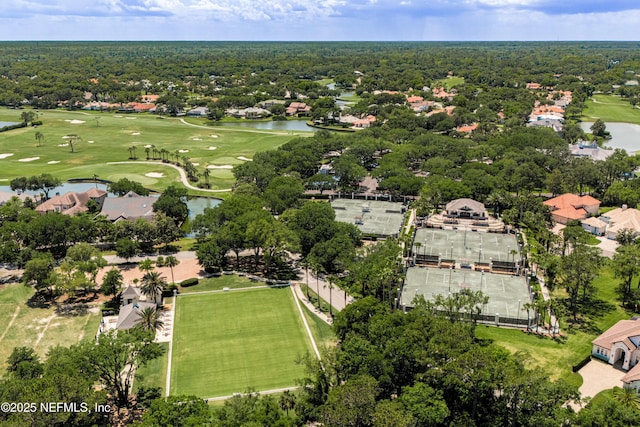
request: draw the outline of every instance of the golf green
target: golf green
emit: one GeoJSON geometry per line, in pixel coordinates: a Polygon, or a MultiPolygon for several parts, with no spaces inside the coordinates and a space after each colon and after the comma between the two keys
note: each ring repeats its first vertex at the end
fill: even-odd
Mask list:
{"type": "Polygon", "coordinates": [[[226,396],[252,389],[258,391],[294,386],[303,373],[303,366],[296,363],[298,357],[312,350],[290,288],[274,289],[269,288],[201,294],[181,295],[177,299],[174,335],[171,380],[171,395],[196,395],[204,398],[226,396]]]}

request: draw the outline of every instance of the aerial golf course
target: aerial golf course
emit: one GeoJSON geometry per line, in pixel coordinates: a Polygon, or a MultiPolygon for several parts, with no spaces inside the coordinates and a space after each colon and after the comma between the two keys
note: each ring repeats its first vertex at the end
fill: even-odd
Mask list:
{"type": "MultiPolygon", "coordinates": [[[[300,135],[309,134],[304,132],[299,133],[246,129],[237,129],[219,126],[206,126],[204,119],[162,117],[149,114],[121,114],[113,112],[96,112],[53,110],[39,110],[37,119],[43,122],[42,126],[20,128],[0,133],[0,184],[19,176],[27,176],[50,173],[63,180],[75,178],[97,178],[110,181],[126,178],[137,181],[154,190],[161,190],[180,180],[179,171],[170,165],[159,160],[162,156],[172,162],[188,157],[201,175],[208,168],[211,190],[230,189],[234,182],[232,167],[252,159],[256,152],[275,148],[300,135]]],[[[1,108],[0,113],[0,122],[20,122],[20,114],[22,110],[1,108]]]]}

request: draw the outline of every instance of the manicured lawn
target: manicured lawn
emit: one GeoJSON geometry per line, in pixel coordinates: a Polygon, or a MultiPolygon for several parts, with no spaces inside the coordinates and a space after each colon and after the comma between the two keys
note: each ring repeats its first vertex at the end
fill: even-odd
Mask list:
{"type": "Polygon", "coordinates": [[[216,277],[201,279],[198,284],[193,286],[180,288],[180,293],[184,294],[189,293],[205,291],[220,290],[225,288],[234,289],[259,286],[265,286],[267,283],[260,281],[253,281],[246,277],[234,275],[221,275],[220,277],[216,277]]]}
{"type": "Polygon", "coordinates": [[[445,79],[438,80],[434,85],[434,87],[441,86],[445,88],[447,92],[448,91],[457,86],[464,84],[464,78],[462,77],[450,76],[445,79]]]}
{"type": "Polygon", "coordinates": [[[301,304],[305,317],[321,354],[323,354],[325,349],[333,347],[337,344],[337,338],[332,326],[328,324],[313,313],[303,304],[301,304]]]}
{"type": "Polygon", "coordinates": [[[583,111],[583,115],[582,119],[585,121],[592,121],[599,118],[605,122],[619,122],[636,124],[640,124],[640,109],[634,109],[628,101],[618,96],[612,95],[596,94],[586,103],[586,107],[583,111]]]}
{"type": "MultiPolygon", "coordinates": [[[[571,368],[590,354],[592,347],[591,341],[604,331],[620,320],[631,318],[635,313],[623,309],[617,299],[616,289],[619,280],[613,277],[613,270],[607,265],[601,269],[599,276],[595,279],[593,284],[597,289],[597,298],[586,307],[582,307],[581,324],[577,327],[571,327],[566,321],[561,321],[560,328],[566,336],[566,340],[553,340],[549,338],[543,338],[517,330],[504,329],[486,326],[479,326],[476,331],[477,336],[482,339],[491,339],[495,343],[509,350],[513,353],[522,352],[526,355],[526,363],[529,367],[543,370],[548,373],[551,379],[563,378],[578,386],[582,383],[581,376],[572,373],[571,368]]],[[[559,289],[553,292],[555,297],[561,298],[566,296],[563,290],[559,289]]]]}
{"type": "Polygon", "coordinates": [[[149,362],[144,366],[137,369],[136,374],[136,378],[134,382],[134,387],[136,391],[140,386],[153,387],[157,387],[161,388],[163,397],[165,394],[166,378],[166,374],[168,366],[168,351],[169,343],[160,343],[161,347],[163,348],[164,352],[161,356],[149,362]]]}
{"type": "Polygon", "coordinates": [[[272,289],[268,288],[196,295],[183,295],[178,297],[174,330],[171,394],[193,394],[204,398],[229,395],[252,388],[257,391],[292,386],[303,374],[304,368],[295,362],[299,356],[311,351],[310,342],[303,328],[303,324],[289,288],[272,289]]]}
{"type": "MultiPolygon", "coordinates": [[[[43,125],[36,128],[30,127],[0,133],[0,154],[13,154],[0,160],[0,180],[9,180],[18,176],[26,176],[48,172],[64,180],[71,178],[92,178],[95,173],[102,179],[115,180],[126,177],[138,181],[155,190],[161,190],[174,182],[178,182],[178,172],[159,161],[155,164],[111,165],[106,163],[130,161],[129,147],[136,147],[136,155],[139,162],[146,161],[145,146],[149,145],[168,150],[170,161],[187,155],[201,173],[207,165],[232,166],[243,163],[241,157],[252,158],[256,152],[276,148],[299,135],[290,132],[262,131],[204,126],[204,119],[193,119],[161,118],[148,114],[119,114],[115,113],[54,110],[45,110],[39,112],[43,125]],[[73,154],[63,136],[75,134],[82,138],[75,145],[73,154]],[[150,172],[163,173],[162,178],[150,178],[145,175],[150,172]],[[41,147],[37,145],[36,131],[44,136],[41,147]]],[[[230,188],[235,180],[230,169],[210,169],[210,182],[213,189],[230,188]]],[[[20,110],[0,109],[0,121],[19,121],[20,110]]]]}
{"type": "Polygon", "coordinates": [[[33,295],[33,289],[20,284],[12,284],[0,286],[0,376],[5,372],[7,359],[15,347],[22,346],[33,347],[40,356],[44,357],[50,348],[59,345],[67,346],[77,343],[82,339],[94,337],[98,329],[100,318],[96,311],[80,311],[72,314],[64,315],[56,314],[55,308],[31,308],[26,305],[27,299],[33,295]],[[16,313],[15,319],[10,326],[10,322],[16,313]]]}

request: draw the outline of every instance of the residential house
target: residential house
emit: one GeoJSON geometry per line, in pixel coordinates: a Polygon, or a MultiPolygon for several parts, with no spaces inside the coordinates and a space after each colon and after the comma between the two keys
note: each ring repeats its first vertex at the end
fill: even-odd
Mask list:
{"type": "Polygon", "coordinates": [[[0,191],[0,206],[2,206],[8,202],[14,197],[16,197],[23,203],[29,198],[35,201],[39,198],[38,197],[29,195],[22,193],[18,194],[13,192],[0,191]]]}
{"type": "Polygon", "coordinates": [[[445,212],[448,217],[476,219],[486,219],[488,216],[484,204],[474,200],[466,198],[461,198],[449,202],[445,207],[445,212]]]}
{"type": "Polygon", "coordinates": [[[538,83],[534,82],[530,82],[526,84],[526,89],[531,90],[537,90],[541,89],[541,85],[538,83]]]}
{"type": "Polygon", "coordinates": [[[157,197],[151,196],[141,196],[132,191],[121,197],[109,197],[105,199],[102,207],[101,214],[108,218],[111,222],[116,222],[120,220],[125,220],[134,221],[139,218],[151,221],[155,215],[153,209],[153,204],[157,201],[157,197]]]}
{"type": "Polygon", "coordinates": [[[640,366],[638,362],[640,359],[640,318],[636,317],[629,320],[621,320],[592,341],[592,356],[602,360],[618,368],[629,372],[621,379],[626,387],[631,387],[636,389],[640,388],[640,366]]]}
{"type": "Polygon", "coordinates": [[[200,106],[192,109],[187,112],[186,115],[190,117],[206,117],[209,113],[209,109],[205,106],[200,106]]]}
{"type": "Polygon", "coordinates": [[[595,142],[590,142],[578,141],[578,144],[570,144],[569,149],[572,155],[576,157],[587,157],[593,160],[597,160],[602,161],[606,160],[612,153],[613,155],[614,150],[600,148],[595,142]]]}
{"type": "Polygon", "coordinates": [[[305,103],[295,101],[297,102],[291,102],[289,106],[286,109],[286,116],[305,116],[309,114],[311,107],[305,103]]]}
{"type": "Polygon", "coordinates": [[[637,235],[640,235],[640,210],[632,208],[628,208],[625,204],[621,207],[610,211],[600,216],[601,220],[607,223],[606,232],[606,237],[610,239],[615,239],[620,231],[625,230],[630,230],[637,235]]]}
{"type": "Polygon", "coordinates": [[[279,104],[284,105],[285,101],[284,100],[270,99],[271,100],[266,100],[259,103],[259,107],[266,109],[269,109],[275,105],[279,104]]]}
{"type": "Polygon", "coordinates": [[[588,195],[580,196],[571,193],[567,193],[560,196],[544,201],[543,204],[547,206],[551,209],[551,214],[553,218],[557,223],[564,224],[572,220],[582,220],[588,217],[597,215],[600,205],[600,201],[588,195]]]}
{"type": "Polygon", "coordinates": [[[141,101],[144,103],[156,103],[157,101],[160,97],[160,95],[154,94],[146,94],[141,97],[141,101]]]}
{"type": "Polygon", "coordinates": [[[66,215],[73,216],[79,213],[88,211],[87,204],[90,200],[95,201],[99,207],[102,207],[106,197],[107,193],[104,189],[92,188],[86,192],[69,192],[62,195],[57,195],[47,200],[34,209],[41,214],[44,214],[50,212],[58,212],[66,215]]]}
{"type": "Polygon", "coordinates": [[[456,131],[462,133],[466,133],[470,134],[471,133],[478,128],[478,123],[473,123],[470,125],[463,125],[456,128],[456,131]]]}
{"type": "Polygon", "coordinates": [[[599,218],[594,217],[590,217],[581,221],[581,224],[584,230],[594,235],[601,236],[605,235],[608,223],[599,218]]]}

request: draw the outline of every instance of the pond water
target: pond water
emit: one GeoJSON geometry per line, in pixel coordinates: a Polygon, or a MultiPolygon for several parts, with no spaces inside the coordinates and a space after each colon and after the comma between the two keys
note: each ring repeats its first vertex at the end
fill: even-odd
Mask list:
{"type": "Polygon", "coordinates": [[[21,123],[19,122],[8,122],[0,121],[0,128],[2,128],[6,126],[11,126],[16,125],[21,123]]]}
{"type": "MultiPolygon", "coordinates": [[[[50,191],[49,196],[52,197],[58,194],[64,194],[68,192],[86,192],[91,188],[96,187],[106,191],[108,186],[105,184],[89,182],[64,182],[62,185],[50,191]]],[[[203,213],[204,209],[208,207],[214,207],[221,203],[220,199],[201,197],[194,197],[187,201],[187,205],[189,209],[189,218],[194,219],[196,215],[203,213]]],[[[0,187],[0,191],[11,192],[10,186],[4,185],[0,187]]],[[[26,194],[36,195],[40,192],[34,191],[25,191],[26,194]]],[[[115,196],[114,194],[110,193],[109,197],[115,196]]]]}
{"type": "Polygon", "coordinates": [[[269,121],[257,121],[247,120],[247,121],[228,123],[221,123],[217,126],[232,127],[236,127],[268,130],[291,131],[312,131],[314,132],[318,129],[308,126],[304,120],[269,121]]]}
{"type": "MultiPolygon", "coordinates": [[[[610,123],[606,122],[606,128],[610,133],[612,138],[604,142],[604,147],[610,147],[614,149],[618,148],[626,150],[629,154],[640,149],[640,125],[625,123],[620,123],[614,122],[610,123]]],[[[588,133],[591,132],[590,128],[594,122],[581,122],[580,125],[583,130],[588,133]]]]}

